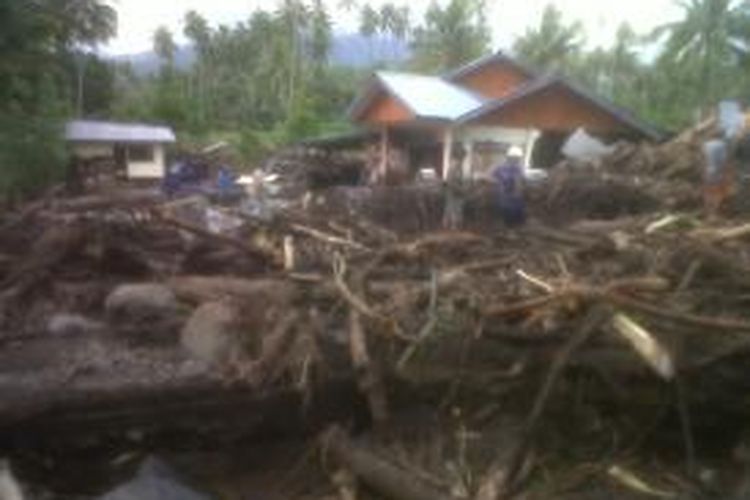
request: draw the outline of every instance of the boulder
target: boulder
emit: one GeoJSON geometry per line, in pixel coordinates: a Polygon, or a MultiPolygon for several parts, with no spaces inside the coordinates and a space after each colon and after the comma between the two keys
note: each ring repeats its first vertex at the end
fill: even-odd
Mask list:
{"type": "Polygon", "coordinates": [[[5,500],[24,500],[22,489],[11,468],[10,463],[7,459],[3,458],[0,461],[0,499],[5,500]]]}
{"type": "Polygon", "coordinates": [[[178,309],[178,302],[172,290],[164,285],[153,283],[145,283],[143,284],[127,284],[118,286],[106,299],[105,307],[108,317],[122,319],[138,319],[159,318],[174,314],[178,309]]]}
{"type": "Polygon", "coordinates": [[[211,500],[211,497],[195,490],[185,484],[180,476],[166,463],[155,457],[148,457],[140,467],[136,475],[130,480],[98,498],[100,500],[211,500]]]}
{"type": "Polygon", "coordinates": [[[63,313],[57,313],[50,317],[47,323],[47,332],[52,335],[59,336],[69,336],[87,334],[93,334],[101,332],[105,329],[105,325],[101,323],[77,314],[63,313]]]}
{"type": "Polygon", "coordinates": [[[196,309],[182,329],[181,336],[181,345],[195,358],[213,365],[221,364],[241,352],[243,345],[242,333],[237,310],[231,303],[220,301],[206,302],[196,309]]]}
{"type": "Polygon", "coordinates": [[[205,302],[228,298],[241,302],[256,303],[261,302],[268,305],[286,305],[294,299],[297,289],[293,284],[287,281],[270,279],[257,279],[253,280],[221,276],[182,276],[170,279],[167,283],[180,300],[198,304],[205,302]]]}
{"type": "Polygon", "coordinates": [[[257,279],[253,280],[220,276],[189,276],[174,278],[168,281],[168,285],[180,300],[197,305],[213,302],[227,302],[236,306],[241,312],[241,319],[244,331],[257,338],[272,330],[281,318],[289,311],[297,297],[298,287],[291,282],[278,279],[257,279]]]}

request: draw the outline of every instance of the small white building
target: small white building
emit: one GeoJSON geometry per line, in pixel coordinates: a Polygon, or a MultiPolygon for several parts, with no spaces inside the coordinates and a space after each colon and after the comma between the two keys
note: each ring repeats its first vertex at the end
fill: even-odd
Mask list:
{"type": "Polygon", "coordinates": [[[123,173],[127,179],[138,180],[160,179],[165,175],[166,161],[166,145],[176,142],[174,133],[169,127],[132,123],[122,123],[84,120],[74,120],[67,123],[65,134],[66,141],[70,144],[72,156],[80,160],[108,160],[112,162],[116,170],[123,173]]]}

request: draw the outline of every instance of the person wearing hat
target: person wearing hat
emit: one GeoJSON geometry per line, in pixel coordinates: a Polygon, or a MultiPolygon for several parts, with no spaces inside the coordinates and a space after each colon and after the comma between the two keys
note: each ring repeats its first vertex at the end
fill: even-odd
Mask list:
{"type": "Polygon", "coordinates": [[[504,221],[509,227],[516,227],[524,224],[526,220],[526,212],[523,194],[523,168],[522,164],[523,154],[523,150],[517,146],[513,146],[509,148],[505,161],[499,165],[495,169],[493,173],[493,177],[498,187],[500,211],[504,221]]]}

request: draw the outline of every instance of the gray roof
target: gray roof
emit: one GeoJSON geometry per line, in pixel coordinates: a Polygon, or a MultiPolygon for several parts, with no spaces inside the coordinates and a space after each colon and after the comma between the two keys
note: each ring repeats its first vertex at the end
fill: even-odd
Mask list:
{"type": "MultiPolygon", "coordinates": [[[[377,72],[375,76],[376,81],[418,118],[452,121],[482,106],[485,100],[466,89],[453,84],[439,77],[426,76],[406,73],[386,72],[377,72]]],[[[355,103],[349,112],[353,116],[364,111],[376,96],[377,89],[371,86],[371,90],[355,103]]]]}
{"type": "Polygon", "coordinates": [[[134,123],[124,123],[82,120],[72,120],[66,124],[65,139],[72,142],[106,142],[129,143],[169,143],[176,141],[174,133],[169,127],[134,123]]]}

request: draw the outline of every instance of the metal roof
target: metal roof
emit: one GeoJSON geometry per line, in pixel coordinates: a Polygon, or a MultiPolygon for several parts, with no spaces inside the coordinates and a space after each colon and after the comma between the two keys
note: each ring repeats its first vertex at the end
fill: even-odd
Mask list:
{"type": "MultiPolygon", "coordinates": [[[[418,118],[452,121],[482,106],[485,100],[466,89],[453,84],[439,77],[426,76],[407,73],[385,72],[377,72],[375,76],[376,82],[408,109],[418,118]]],[[[370,90],[352,106],[350,113],[353,116],[365,110],[377,94],[377,87],[371,85],[370,90]]]]}
{"type": "Polygon", "coordinates": [[[68,121],[66,126],[65,139],[72,142],[107,142],[130,143],[170,143],[176,140],[173,132],[170,127],[133,123],[126,123],[80,120],[68,121]]]}

